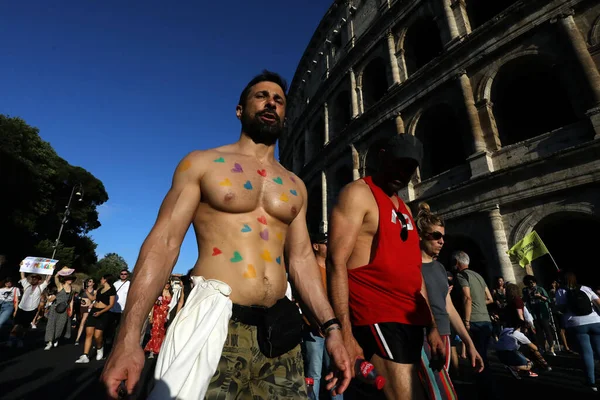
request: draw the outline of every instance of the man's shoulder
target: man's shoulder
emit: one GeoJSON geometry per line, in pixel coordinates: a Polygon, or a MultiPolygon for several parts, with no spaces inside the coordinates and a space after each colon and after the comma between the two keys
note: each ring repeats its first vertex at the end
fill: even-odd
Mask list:
{"type": "Polygon", "coordinates": [[[351,182],[347,184],[342,188],[342,192],[347,194],[351,194],[353,196],[364,196],[373,197],[369,186],[363,178],[351,182]]]}

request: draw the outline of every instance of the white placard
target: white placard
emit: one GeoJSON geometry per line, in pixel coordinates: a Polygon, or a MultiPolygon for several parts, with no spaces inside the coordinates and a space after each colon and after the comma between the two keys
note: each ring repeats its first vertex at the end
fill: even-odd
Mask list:
{"type": "Polygon", "coordinates": [[[35,273],[43,275],[52,275],[56,265],[59,260],[52,259],[39,257],[26,257],[20,264],[20,272],[31,273],[35,273]]]}

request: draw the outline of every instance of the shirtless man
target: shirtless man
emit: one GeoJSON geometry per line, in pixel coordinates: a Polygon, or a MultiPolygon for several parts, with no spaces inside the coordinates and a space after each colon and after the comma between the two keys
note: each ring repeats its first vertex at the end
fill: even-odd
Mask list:
{"type": "MultiPolygon", "coordinates": [[[[114,349],[101,376],[112,399],[117,397],[119,385],[125,380],[127,392],[132,393],[144,364],[144,355],[139,343],[141,327],[159,293],[170,275],[188,227],[193,224],[197,240],[199,255],[192,276],[224,282],[231,288],[229,297],[233,305],[233,315],[229,323],[228,334],[218,367],[205,395],[207,399],[225,398],[260,399],[270,398],[295,399],[306,395],[299,342],[291,351],[275,358],[266,358],[257,346],[257,327],[236,321],[236,309],[250,314],[257,310],[270,310],[284,300],[287,285],[285,265],[289,266],[289,277],[303,301],[316,316],[326,332],[326,346],[340,375],[329,374],[329,389],[337,385],[337,392],[343,392],[351,379],[350,365],[339,326],[321,283],[321,276],[311,246],[306,224],[307,190],[299,178],[281,166],[274,158],[275,143],[283,131],[286,105],[286,84],[278,74],[264,71],[249,83],[241,94],[236,114],[242,125],[239,142],[209,150],[192,152],[181,161],[174,174],[172,185],[160,209],[157,221],[143,245],[135,268],[121,327],[114,349]]],[[[185,314],[200,285],[196,284],[180,315],[185,314]]],[[[176,330],[178,321],[176,316],[171,329],[176,330]]]]}
{"type": "Polygon", "coordinates": [[[417,374],[425,332],[432,351],[432,368],[440,370],[445,351],[428,303],[426,288],[422,278],[419,238],[410,210],[396,193],[408,184],[422,158],[422,146],[415,136],[405,134],[392,137],[381,150],[381,165],[378,174],[349,183],[342,191],[332,213],[330,226],[328,275],[329,290],[336,315],[341,321],[344,340],[352,363],[359,358],[370,359],[378,371],[387,381],[383,391],[387,399],[424,399],[424,392],[417,374]]]}

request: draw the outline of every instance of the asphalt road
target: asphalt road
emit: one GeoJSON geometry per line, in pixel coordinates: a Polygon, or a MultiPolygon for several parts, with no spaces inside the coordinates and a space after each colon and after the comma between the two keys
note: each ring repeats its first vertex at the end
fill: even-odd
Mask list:
{"type": "MultiPolygon", "coordinates": [[[[74,364],[82,350],[82,346],[75,346],[72,341],[60,343],[58,347],[48,351],[43,350],[43,331],[39,330],[29,336],[24,349],[0,348],[0,399],[13,400],[60,400],[83,399],[88,400],[105,399],[104,390],[98,379],[104,365],[104,361],[96,361],[94,356],[89,364],[74,364]]],[[[560,355],[547,359],[553,367],[553,372],[543,373],[537,378],[530,378],[519,380],[514,379],[492,358],[491,368],[494,384],[494,391],[501,399],[530,399],[534,396],[539,399],[568,398],[587,399],[600,399],[600,394],[591,392],[584,384],[583,374],[580,361],[577,357],[560,355]]],[[[455,384],[460,398],[465,400],[478,399],[475,384],[463,383],[455,384]]],[[[153,364],[147,361],[144,374],[150,378],[153,364]]],[[[373,398],[363,394],[355,397],[361,399],[373,398]]],[[[143,393],[133,398],[141,399],[145,397],[143,393]]]]}

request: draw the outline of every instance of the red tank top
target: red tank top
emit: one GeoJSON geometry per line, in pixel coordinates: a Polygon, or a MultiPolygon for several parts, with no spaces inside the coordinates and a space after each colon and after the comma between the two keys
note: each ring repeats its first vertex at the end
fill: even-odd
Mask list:
{"type": "Polygon", "coordinates": [[[348,271],[349,299],[349,307],[352,324],[357,326],[388,322],[397,322],[412,325],[430,325],[431,316],[426,302],[420,292],[422,283],[421,266],[422,265],[418,234],[415,228],[415,224],[404,204],[399,198],[399,209],[397,210],[389,197],[377,186],[372,181],[371,177],[365,177],[364,181],[368,184],[378,205],[379,217],[378,230],[373,242],[375,248],[374,256],[369,264],[348,271]],[[396,217],[396,211],[402,213],[407,223],[408,237],[406,241],[401,240],[402,221],[396,217]]]}

